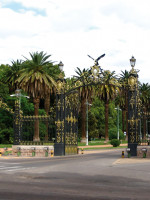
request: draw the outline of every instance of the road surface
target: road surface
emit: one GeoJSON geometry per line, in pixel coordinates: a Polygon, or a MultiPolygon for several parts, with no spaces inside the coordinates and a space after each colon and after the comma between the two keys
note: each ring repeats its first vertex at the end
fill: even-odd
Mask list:
{"type": "Polygon", "coordinates": [[[8,159],[0,158],[0,199],[5,200],[48,200],[46,199],[53,200],[67,200],[71,199],[76,200],[95,200],[99,199],[106,200],[127,200],[131,199],[139,200],[150,199],[150,159],[121,158],[121,150],[100,151],[97,153],[73,156],[46,158],[14,158],[8,159]]]}

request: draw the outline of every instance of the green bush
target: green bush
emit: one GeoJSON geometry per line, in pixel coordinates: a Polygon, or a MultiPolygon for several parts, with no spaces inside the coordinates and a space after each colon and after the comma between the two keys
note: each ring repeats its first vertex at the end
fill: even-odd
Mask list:
{"type": "Polygon", "coordinates": [[[112,139],[110,143],[112,143],[110,144],[114,146],[112,147],[116,147],[120,145],[120,140],[116,139],[112,139]]]}
{"type": "MultiPolygon", "coordinates": [[[[108,134],[109,132],[109,140],[116,139],[117,139],[117,133],[118,131],[116,127],[114,128],[109,129],[108,134]]],[[[125,137],[121,129],[119,129],[119,138],[120,140],[124,140],[125,138],[125,137]]]]}
{"type": "Polygon", "coordinates": [[[2,130],[0,130],[0,144],[8,144],[13,143],[13,128],[6,128],[2,130]]]}

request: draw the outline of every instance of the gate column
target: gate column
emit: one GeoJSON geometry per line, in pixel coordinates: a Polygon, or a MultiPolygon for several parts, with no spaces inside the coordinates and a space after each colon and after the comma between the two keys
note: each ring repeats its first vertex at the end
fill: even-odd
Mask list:
{"type": "Polygon", "coordinates": [[[57,81],[56,101],[56,122],[55,120],[56,128],[56,132],[54,148],[54,155],[57,156],[61,156],[65,155],[65,120],[65,105],[64,90],[65,82],[63,73],[61,73],[59,79],[57,81]]]}
{"type": "Polygon", "coordinates": [[[131,66],[132,68],[130,72],[129,71],[128,87],[129,85],[128,96],[128,148],[130,148],[131,156],[136,156],[137,154],[137,146],[139,141],[139,137],[140,131],[139,133],[140,121],[140,102],[139,98],[138,81],[138,75],[136,70],[134,69],[135,63],[136,60],[135,60],[133,56],[130,60],[131,66]]]}

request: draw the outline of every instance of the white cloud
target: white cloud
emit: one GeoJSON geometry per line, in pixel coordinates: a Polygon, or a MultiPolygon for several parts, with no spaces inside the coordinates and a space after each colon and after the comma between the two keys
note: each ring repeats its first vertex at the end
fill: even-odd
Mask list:
{"type": "Polygon", "coordinates": [[[1,1],[0,8],[0,19],[1,17],[0,25],[1,29],[0,34],[0,63],[9,63],[13,59],[23,58],[22,55],[27,57],[30,52],[42,50],[52,55],[51,59],[59,62],[61,59],[64,64],[64,69],[67,76],[73,75],[75,67],[88,68],[93,65],[93,61],[86,55],[89,54],[95,58],[104,53],[107,55],[104,58],[100,60],[100,65],[105,69],[116,70],[117,74],[122,70],[130,70],[129,60],[133,54],[137,60],[136,68],[140,68],[140,80],[144,82],[149,82],[149,76],[150,70],[148,66],[150,62],[149,57],[149,52],[150,42],[149,38],[150,32],[150,14],[148,9],[150,4],[149,1],[145,0],[144,3],[138,0],[125,0],[127,1],[119,0],[71,0],[37,0],[7,0],[1,1]],[[22,6],[26,8],[23,12],[16,12],[6,7],[6,3],[14,3],[12,2],[22,3],[22,6]],[[47,16],[35,15],[34,9],[45,10],[47,16]],[[5,8],[2,7],[4,2],[5,4],[5,8]]]}

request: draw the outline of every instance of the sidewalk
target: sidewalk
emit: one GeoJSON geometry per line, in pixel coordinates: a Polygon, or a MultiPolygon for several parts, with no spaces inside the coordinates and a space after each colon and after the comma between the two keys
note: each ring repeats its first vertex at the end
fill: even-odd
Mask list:
{"type": "Polygon", "coordinates": [[[120,151],[125,150],[123,149],[127,147],[127,144],[120,144],[121,147],[125,147],[121,149],[118,148],[114,149],[116,148],[108,149],[104,149],[102,148],[109,147],[114,147],[111,145],[94,145],[82,146],[78,146],[79,149],[80,147],[79,154],[87,154],[100,153],[112,151],[116,150],[114,151],[122,150],[120,151]],[[83,150],[83,151],[81,150],[82,148],[83,150]],[[98,149],[93,149],[96,148],[98,149]]]}
{"type": "MultiPolygon", "coordinates": [[[[102,148],[109,147],[114,147],[111,145],[90,145],[86,146],[78,146],[79,149],[80,147],[79,154],[87,154],[100,153],[117,150],[117,151],[120,150],[119,148],[108,149],[104,149],[102,148]],[[82,148],[83,150],[83,151],[81,150],[82,148]]],[[[4,155],[1,157],[0,158],[6,158],[4,159],[13,158],[22,158],[24,157],[19,157],[11,155],[4,156],[4,155]]],[[[2,153],[3,155],[5,151],[4,148],[0,148],[1,155],[2,153]]],[[[126,149],[127,144],[120,144],[121,147],[125,147],[126,149]]],[[[12,149],[13,148],[8,148],[7,151],[11,151],[12,149]]],[[[125,149],[123,148],[122,148],[123,151],[125,149]]],[[[28,158],[30,157],[26,157],[24,158],[28,158]]]]}

